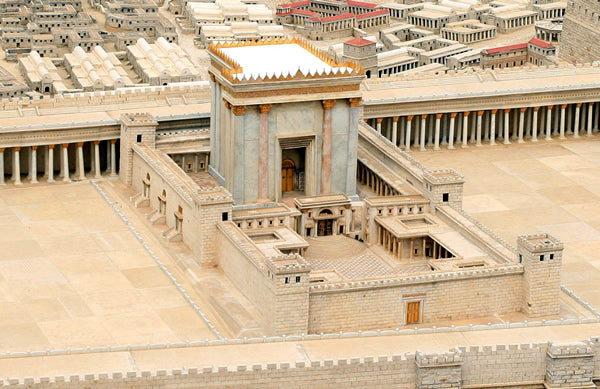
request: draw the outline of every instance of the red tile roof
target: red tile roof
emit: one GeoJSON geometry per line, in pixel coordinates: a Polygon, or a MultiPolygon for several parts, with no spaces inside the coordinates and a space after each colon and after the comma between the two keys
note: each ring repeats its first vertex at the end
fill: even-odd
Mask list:
{"type": "Polygon", "coordinates": [[[532,38],[528,43],[530,43],[536,46],[543,48],[549,48],[553,46],[552,44],[542,40],[536,38],[532,38]]]}
{"type": "Polygon", "coordinates": [[[314,21],[319,21],[323,23],[336,21],[354,18],[356,15],[353,13],[346,13],[344,14],[336,15],[328,17],[320,17],[322,18],[317,17],[313,17],[309,20],[314,21]]]}
{"type": "Polygon", "coordinates": [[[368,18],[383,15],[387,15],[389,14],[389,10],[387,9],[379,9],[374,11],[358,15],[356,17],[357,20],[367,19],[368,18]]]}
{"type": "Polygon", "coordinates": [[[375,9],[379,6],[376,4],[365,2],[358,1],[352,0],[348,0],[347,3],[350,6],[375,9]]]}
{"type": "Polygon", "coordinates": [[[310,5],[310,0],[304,0],[306,1],[301,1],[289,3],[281,4],[276,7],[283,8],[294,8],[302,6],[306,6],[310,5]]]}
{"type": "Polygon", "coordinates": [[[318,15],[318,13],[312,11],[300,9],[293,9],[291,13],[294,14],[305,16],[313,16],[318,15]]]}
{"type": "Polygon", "coordinates": [[[506,46],[493,48],[485,49],[484,52],[488,54],[493,54],[502,52],[526,49],[528,44],[527,43],[524,43],[520,44],[506,46]]]}
{"type": "Polygon", "coordinates": [[[358,47],[362,47],[370,45],[375,44],[375,42],[359,37],[350,40],[343,43],[349,45],[358,47]]]}

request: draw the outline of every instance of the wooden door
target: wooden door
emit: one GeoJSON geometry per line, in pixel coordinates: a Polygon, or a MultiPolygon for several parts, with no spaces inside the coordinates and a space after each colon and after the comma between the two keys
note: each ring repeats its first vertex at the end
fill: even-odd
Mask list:
{"type": "Polygon", "coordinates": [[[282,192],[286,192],[293,191],[294,174],[295,170],[295,164],[290,160],[284,160],[282,163],[282,192]]]}
{"type": "Polygon", "coordinates": [[[411,302],[407,303],[407,315],[406,324],[411,324],[418,323],[420,318],[419,319],[420,302],[416,301],[418,302],[411,302]]]}
{"type": "Polygon", "coordinates": [[[333,220],[329,219],[325,219],[327,220],[320,220],[318,223],[318,228],[317,235],[320,236],[329,236],[333,234],[333,220]]]}

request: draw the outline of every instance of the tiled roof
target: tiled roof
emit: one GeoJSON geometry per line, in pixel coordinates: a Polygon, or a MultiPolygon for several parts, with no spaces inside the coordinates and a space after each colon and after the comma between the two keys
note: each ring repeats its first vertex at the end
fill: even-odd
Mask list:
{"type": "Polygon", "coordinates": [[[541,40],[537,38],[533,38],[527,43],[530,43],[536,46],[543,48],[549,48],[553,46],[551,43],[541,40]]]}
{"type": "Polygon", "coordinates": [[[362,47],[370,45],[375,44],[375,42],[359,37],[350,40],[343,43],[349,45],[358,47],[362,47]]]}
{"type": "Polygon", "coordinates": [[[313,16],[318,15],[318,13],[312,11],[300,9],[295,9],[291,11],[291,14],[294,14],[306,16],[313,16]]]}
{"type": "Polygon", "coordinates": [[[351,0],[348,0],[347,3],[350,6],[374,9],[378,7],[378,5],[373,3],[364,2],[351,0]]]}
{"type": "Polygon", "coordinates": [[[322,18],[317,17],[313,17],[309,20],[314,21],[319,21],[323,23],[354,18],[357,16],[353,13],[344,13],[346,14],[342,14],[328,17],[320,17],[322,18]]]}
{"type": "Polygon", "coordinates": [[[523,43],[521,44],[520,44],[505,46],[493,48],[486,49],[485,48],[484,53],[488,54],[492,54],[509,51],[524,49],[526,49],[528,44],[527,43],[523,43]]]}
{"type": "Polygon", "coordinates": [[[367,19],[368,18],[383,15],[387,15],[389,14],[389,10],[387,9],[379,9],[374,11],[358,15],[356,17],[357,20],[367,19]]]}
{"type": "Polygon", "coordinates": [[[310,5],[310,0],[304,0],[306,1],[302,1],[290,3],[281,4],[276,7],[283,8],[293,8],[310,5]]]}

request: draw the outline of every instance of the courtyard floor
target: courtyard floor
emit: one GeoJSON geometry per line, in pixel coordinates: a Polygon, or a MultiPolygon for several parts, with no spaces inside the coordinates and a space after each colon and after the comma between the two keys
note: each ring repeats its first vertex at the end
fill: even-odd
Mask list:
{"type": "MultiPolygon", "coordinates": [[[[128,228],[89,181],[79,183],[10,187],[0,190],[0,240],[3,247],[0,253],[0,351],[46,350],[77,347],[177,342],[193,339],[215,338],[206,325],[128,228]]],[[[149,244],[162,260],[169,258],[161,248],[150,240],[149,244]]]]}

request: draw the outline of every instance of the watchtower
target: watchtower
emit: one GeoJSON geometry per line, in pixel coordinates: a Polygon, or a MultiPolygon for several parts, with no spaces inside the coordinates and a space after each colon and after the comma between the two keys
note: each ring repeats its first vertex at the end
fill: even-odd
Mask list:
{"type": "Polygon", "coordinates": [[[559,314],[560,310],[559,302],[560,282],[560,271],[562,260],[563,244],[548,234],[544,233],[533,235],[523,235],[518,238],[518,244],[519,262],[523,264],[524,270],[524,283],[523,287],[524,305],[524,313],[531,317],[536,317],[559,314]]]}
{"type": "Polygon", "coordinates": [[[122,114],[120,118],[121,124],[120,147],[120,173],[121,179],[130,186],[132,182],[133,154],[131,145],[135,143],[144,143],[152,148],[155,148],[155,133],[158,123],[151,114],[145,113],[132,113],[128,114],[122,114]]]}

